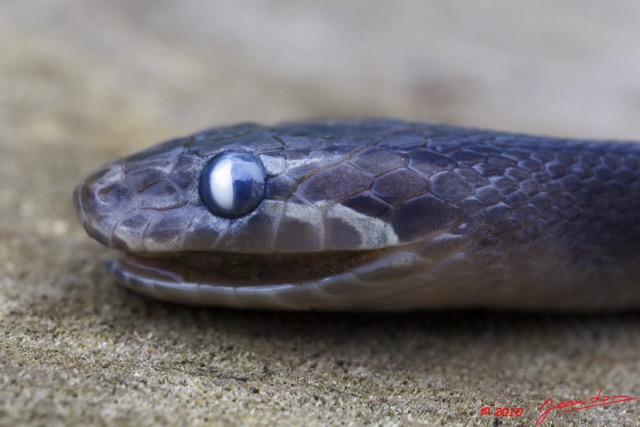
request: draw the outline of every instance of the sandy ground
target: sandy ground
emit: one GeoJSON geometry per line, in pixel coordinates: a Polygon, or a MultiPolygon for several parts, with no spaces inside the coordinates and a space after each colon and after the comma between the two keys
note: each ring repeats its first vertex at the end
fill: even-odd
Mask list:
{"type": "MultiPolygon", "coordinates": [[[[409,1],[405,2],[301,1],[262,2],[10,0],[0,6],[0,425],[461,425],[533,425],[544,400],[588,399],[602,389],[603,395],[640,396],[640,314],[570,315],[534,313],[448,312],[380,315],[246,312],[182,307],[141,298],[114,285],[100,264],[110,253],[85,235],[75,218],[70,199],[75,183],[102,163],[164,139],[213,125],[242,121],[270,122],[306,117],[391,116],[568,136],[640,139],[640,4],[634,1],[409,1]],[[524,408],[522,417],[482,416],[481,408],[524,408]]],[[[640,417],[637,400],[575,412],[553,411],[543,425],[634,425],[640,417]]]]}

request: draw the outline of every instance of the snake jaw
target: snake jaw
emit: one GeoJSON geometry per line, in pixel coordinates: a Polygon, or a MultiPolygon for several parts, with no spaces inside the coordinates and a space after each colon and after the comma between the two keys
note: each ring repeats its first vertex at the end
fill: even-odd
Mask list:
{"type": "Polygon", "coordinates": [[[153,258],[129,254],[117,260],[108,261],[106,265],[113,277],[126,288],[163,300],[193,305],[215,305],[239,308],[288,309],[296,310],[305,309],[334,310],[345,309],[348,300],[366,293],[371,294],[372,288],[385,284],[392,278],[398,279],[416,272],[422,267],[423,259],[408,249],[396,251],[383,250],[354,253],[335,253],[329,256],[308,254],[283,260],[281,264],[298,264],[297,271],[300,275],[289,280],[276,280],[278,268],[271,268],[272,277],[253,275],[244,268],[234,273],[234,264],[241,265],[243,259],[259,265],[260,255],[214,254],[198,254],[199,260],[189,259],[183,254],[175,257],[153,258]],[[225,266],[214,270],[200,271],[193,266],[206,264],[206,260],[225,266]],[[312,272],[302,266],[303,264],[311,267],[312,272]],[[321,274],[321,268],[330,269],[321,274]],[[332,265],[338,268],[330,272],[332,265]]]}

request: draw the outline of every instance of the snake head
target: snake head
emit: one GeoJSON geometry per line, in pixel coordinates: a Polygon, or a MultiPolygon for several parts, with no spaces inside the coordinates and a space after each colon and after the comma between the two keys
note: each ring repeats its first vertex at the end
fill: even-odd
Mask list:
{"type": "MultiPolygon", "coordinates": [[[[213,129],[185,138],[175,139],[108,164],[84,180],[74,192],[76,210],[87,232],[102,244],[126,253],[122,259],[110,262],[110,269],[120,282],[153,294],[152,289],[171,288],[170,296],[159,297],[193,303],[202,302],[188,289],[217,290],[216,302],[230,304],[228,295],[249,292],[268,295],[259,303],[250,298],[249,306],[288,306],[275,296],[279,287],[292,294],[306,295],[305,287],[329,295],[329,288],[349,293],[364,287],[344,286],[375,278],[403,275],[415,270],[423,259],[410,248],[429,235],[433,241],[457,222],[459,209],[437,195],[453,184],[446,177],[456,163],[433,151],[424,151],[429,133],[415,131],[408,123],[386,120],[293,123],[270,127],[247,124],[213,129]],[[439,171],[442,178],[429,179],[439,171]]],[[[454,197],[464,198],[464,188],[454,197]]],[[[337,298],[329,298],[335,306],[337,298]]]]}

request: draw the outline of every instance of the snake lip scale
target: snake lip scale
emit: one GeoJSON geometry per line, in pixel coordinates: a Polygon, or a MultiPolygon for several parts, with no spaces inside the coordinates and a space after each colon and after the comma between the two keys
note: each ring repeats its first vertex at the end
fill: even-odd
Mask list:
{"type": "Polygon", "coordinates": [[[578,140],[527,135],[429,123],[386,119],[292,121],[270,126],[248,123],[214,128],[163,143],[109,163],[85,179],[75,190],[74,201],[78,215],[89,236],[123,254],[107,262],[108,270],[121,285],[148,296],[184,304],[284,310],[400,311],[439,308],[478,308],[529,310],[589,311],[636,309],[640,307],[640,144],[632,142],[578,140]]]}

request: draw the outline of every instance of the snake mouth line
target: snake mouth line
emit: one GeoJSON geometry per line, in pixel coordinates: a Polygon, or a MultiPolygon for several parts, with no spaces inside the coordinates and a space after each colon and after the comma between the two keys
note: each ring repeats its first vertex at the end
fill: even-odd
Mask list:
{"type": "Polygon", "coordinates": [[[159,280],[171,282],[217,286],[253,286],[287,284],[302,284],[338,275],[350,271],[379,259],[390,251],[382,249],[365,251],[338,251],[318,253],[286,254],[247,254],[216,252],[193,252],[150,254],[127,254],[117,262],[120,268],[127,271],[131,275],[140,279],[159,280]]]}

